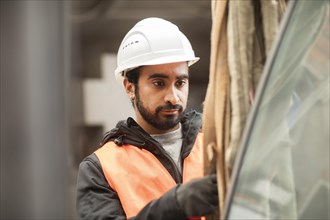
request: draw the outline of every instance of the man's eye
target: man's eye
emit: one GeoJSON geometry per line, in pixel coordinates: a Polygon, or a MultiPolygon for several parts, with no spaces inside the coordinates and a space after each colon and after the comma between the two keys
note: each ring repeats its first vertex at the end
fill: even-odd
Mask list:
{"type": "Polygon", "coordinates": [[[164,86],[164,82],[162,81],[156,80],[158,81],[153,81],[153,84],[156,86],[164,86]]]}
{"type": "Polygon", "coordinates": [[[176,84],[177,87],[182,87],[188,82],[185,80],[179,80],[181,81],[177,81],[176,84]]]}

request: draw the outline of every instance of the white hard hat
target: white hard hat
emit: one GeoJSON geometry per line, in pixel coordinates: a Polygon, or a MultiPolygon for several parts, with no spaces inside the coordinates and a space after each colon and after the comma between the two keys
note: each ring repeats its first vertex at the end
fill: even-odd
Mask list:
{"type": "Polygon", "coordinates": [[[199,57],[195,57],[194,52],[190,43],[186,36],[181,32],[177,26],[170,22],[160,18],[146,18],[137,23],[126,35],[120,45],[117,56],[117,67],[115,71],[115,75],[118,82],[122,84],[124,74],[128,71],[140,66],[149,65],[154,65],[177,62],[187,61],[189,66],[193,64],[199,60],[199,57]]]}

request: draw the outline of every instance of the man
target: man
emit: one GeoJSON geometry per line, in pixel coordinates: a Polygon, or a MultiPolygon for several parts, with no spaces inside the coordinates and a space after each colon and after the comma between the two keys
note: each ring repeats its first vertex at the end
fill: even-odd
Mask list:
{"type": "Polygon", "coordinates": [[[119,122],[115,128],[106,134],[99,149],[89,156],[80,164],[77,184],[77,212],[81,219],[183,219],[210,214],[217,210],[218,200],[216,177],[212,176],[203,177],[203,138],[200,132],[201,120],[201,114],[194,111],[186,112],[189,84],[189,78],[188,67],[199,60],[194,54],[189,41],[175,25],[165,20],[158,18],[147,18],[137,23],[126,35],[121,44],[118,53],[117,68],[115,72],[117,80],[122,84],[131,100],[134,108],[136,121],[131,118],[124,121],[119,122]]]}

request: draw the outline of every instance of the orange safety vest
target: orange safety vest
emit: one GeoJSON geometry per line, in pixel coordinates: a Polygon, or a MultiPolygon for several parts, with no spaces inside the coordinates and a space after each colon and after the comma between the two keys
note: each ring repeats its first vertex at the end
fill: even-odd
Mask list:
{"type": "MultiPolygon", "coordinates": [[[[123,208],[128,218],[136,216],[141,209],[152,200],[157,199],[172,188],[176,186],[176,183],[170,174],[157,158],[149,151],[130,145],[117,146],[114,142],[107,142],[104,146],[97,150],[95,152],[101,164],[105,176],[111,188],[117,192],[123,208]]],[[[183,168],[183,183],[195,178],[202,177],[203,175],[203,136],[201,132],[197,137],[194,145],[189,155],[184,159],[183,168]]]]}

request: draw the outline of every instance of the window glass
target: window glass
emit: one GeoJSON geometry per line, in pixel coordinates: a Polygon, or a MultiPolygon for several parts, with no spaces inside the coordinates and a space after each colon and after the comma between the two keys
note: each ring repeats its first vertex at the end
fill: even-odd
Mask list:
{"type": "Polygon", "coordinates": [[[329,178],[330,169],[329,158],[329,71],[329,38],[329,1],[297,1],[291,15],[274,59],[268,78],[265,82],[265,88],[260,97],[260,102],[255,111],[255,118],[250,127],[250,134],[246,140],[246,150],[236,182],[228,212],[228,219],[330,219],[329,206],[330,189],[329,178]]]}

